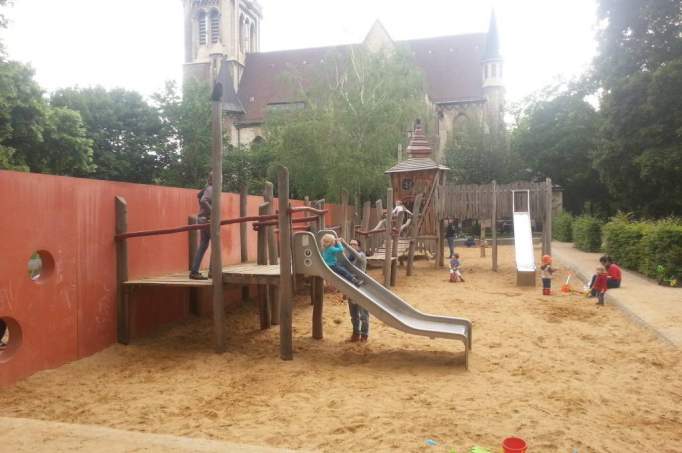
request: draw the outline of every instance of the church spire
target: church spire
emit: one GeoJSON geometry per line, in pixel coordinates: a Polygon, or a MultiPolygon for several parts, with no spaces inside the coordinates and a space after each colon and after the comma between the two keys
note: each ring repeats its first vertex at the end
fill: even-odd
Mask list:
{"type": "Polygon", "coordinates": [[[488,60],[499,59],[501,58],[499,46],[499,37],[496,18],[494,8],[491,13],[489,27],[487,35],[486,50],[484,55],[484,59],[488,60]]]}

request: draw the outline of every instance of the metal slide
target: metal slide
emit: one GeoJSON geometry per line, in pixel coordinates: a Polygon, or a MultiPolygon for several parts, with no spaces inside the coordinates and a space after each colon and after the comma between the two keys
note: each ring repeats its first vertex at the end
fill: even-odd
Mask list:
{"type": "MultiPolygon", "coordinates": [[[[472,325],[470,321],[460,318],[430,315],[420,312],[404,301],[395,294],[355,267],[344,257],[339,257],[340,261],[355,275],[366,282],[361,286],[357,287],[336,274],[326,265],[321,256],[316,236],[309,232],[299,232],[294,235],[293,242],[293,256],[295,273],[323,278],[356,303],[366,309],[372,315],[386,324],[396,329],[415,335],[453,339],[463,341],[465,348],[465,366],[468,370],[468,356],[472,346],[472,325]]],[[[319,235],[327,233],[336,234],[332,231],[321,231],[319,235]]]]}
{"type": "Polygon", "coordinates": [[[513,212],[513,218],[514,236],[515,252],[517,271],[522,272],[535,272],[536,270],[530,216],[530,212],[513,212]]]}

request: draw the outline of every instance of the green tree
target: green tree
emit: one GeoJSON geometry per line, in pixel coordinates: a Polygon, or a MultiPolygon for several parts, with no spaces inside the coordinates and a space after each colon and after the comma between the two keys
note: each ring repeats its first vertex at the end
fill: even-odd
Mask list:
{"type": "Polygon", "coordinates": [[[522,112],[512,136],[512,150],[531,171],[532,176],[544,178],[549,176],[554,184],[559,184],[564,190],[564,205],[567,210],[576,214],[582,213],[586,205],[595,209],[597,214],[606,214],[608,207],[608,192],[601,182],[599,174],[593,167],[593,157],[597,146],[600,120],[598,112],[583,99],[583,92],[562,91],[552,99],[533,100],[522,112]]]}
{"type": "Polygon", "coordinates": [[[153,96],[159,112],[164,130],[164,153],[165,157],[163,179],[164,184],[186,187],[200,187],[205,183],[207,174],[211,167],[211,118],[210,89],[209,84],[193,80],[189,80],[184,85],[181,97],[174,82],[167,83],[164,91],[153,96]]]}
{"type": "Polygon", "coordinates": [[[80,113],[86,126],[88,136],[93,142],[93,157],[96,168],[93,174],[94,178],[142,183],[154,183],[159,182],[167,149],[165,146],[166,140],[164,128],[156,108],[147,103],[139,93],[121,89],[107,90],[100,87],[83,89],[73,88],[59,90],[51,96],[51,104],[56,107],[67,107],[80,113]]]}
{"type": "Polygon", "coordinates": [[[482,120],[466,118],[458,120],[458,126],[455,133],[449,139],[444,149],[446,165],[450,168],[450,180],[459,184],[486,184],[494,180],[504,183],[516,178],[518,163],[513,157],[510,152],[506,136],[502,134],[494,134],[489,132],[482,120]]]}
{"type": "Polygon", "coordinates": [[[682,4],[677,0],[599,0],[599,11],[601,22],[604,26],[600,34],[600,52],[595,61],[594,76],[603,90],[601,113],[603,118],[602,139],[595,156],[595,164],[615,201],[615,207],[643,215],[660,216],[671,214],[682,214],[682,180],[679,176],[682,171],[682,4]]]}
{"type": "Polygon", "coordinates": [[[34,73],[29,66],[17,62],[0,61],[0,168],[16,170],[80,176],[88,174],[93,170],[92,155],[92,143],[87,139],[80,115],[76,112],[62,108],[52,108],[45,102],[41,88],[33,79],[34,73]]]}
{"type": "Polygon", "coordinates": [[[396,161],[397,144],[405,142],[406,132],[416,118],[429,118],[422,74],[415,67],[409,54],[400,49],[387,53],[371,53],[355,46],[347,55],[330,54],[313,74],[289,74],[293,86],[308,87],[300,92],[301,104],[290,104],[287,108],[269,112],[266,116],[265,127],[266,142],[275,160],[289,168],[292,178],[293,193],[298,196],[324,197],[331,200],[337,199],[342,188],[366,198],[374,198],[384,195],[387,181],[382,173],[396,161]]]}

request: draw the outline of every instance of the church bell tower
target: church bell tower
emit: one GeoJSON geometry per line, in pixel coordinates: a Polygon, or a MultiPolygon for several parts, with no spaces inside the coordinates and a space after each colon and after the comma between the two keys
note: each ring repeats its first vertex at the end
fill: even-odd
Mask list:
{"type": "Polygon", "coordinates": [[[496,18],[494,10],[491,15],[485,50],[481,64],[482,68],[483,90],[486,101],[486,119],[489,130],[494,133],[500,132],[504,127],[505,89],[503,76],[504,62],[500,52],[499,36],[496,18]]]}
{"type": "Polygon", "coordinates": [[[218,58],[222,58],[222,65],[228,66],[236,92],[243,70],[247,54],[258,52],[260,48],[260,30],[262,18],[262,9],[256,0],[182,0],[184,8],[185,54],[184,76],[185,80],[193,78],[210,82],[212,66],[218,58]]]}

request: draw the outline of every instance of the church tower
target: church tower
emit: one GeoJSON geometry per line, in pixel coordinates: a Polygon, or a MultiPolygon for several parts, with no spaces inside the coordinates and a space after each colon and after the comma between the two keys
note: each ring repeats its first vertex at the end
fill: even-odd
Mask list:
{"type": "Polygon", "coordinates": [[[482,66],[483,90],[486,103],[485,113],[488,127],[491,133],[499,133],[504,127],[505,90],[503,78],[503,71],[504,61],[500,53],[499,38],[495,13],[493,11],[491,15],[485,50],[481,64],[482,66]]]}
{"type": "Polygon", "coordinates": [[[259,52],[260,46],[260,30],[262,18],[262,9],[256,0],[182,0],[184,8],[185,34],[185,57],[184,74],[185,80],[193,78],[210,81],[212,65],[216,66],[216,58],[222,58],[222,65],[228,68],[236,92],[244,67],[247,53],[259,52]]]}

